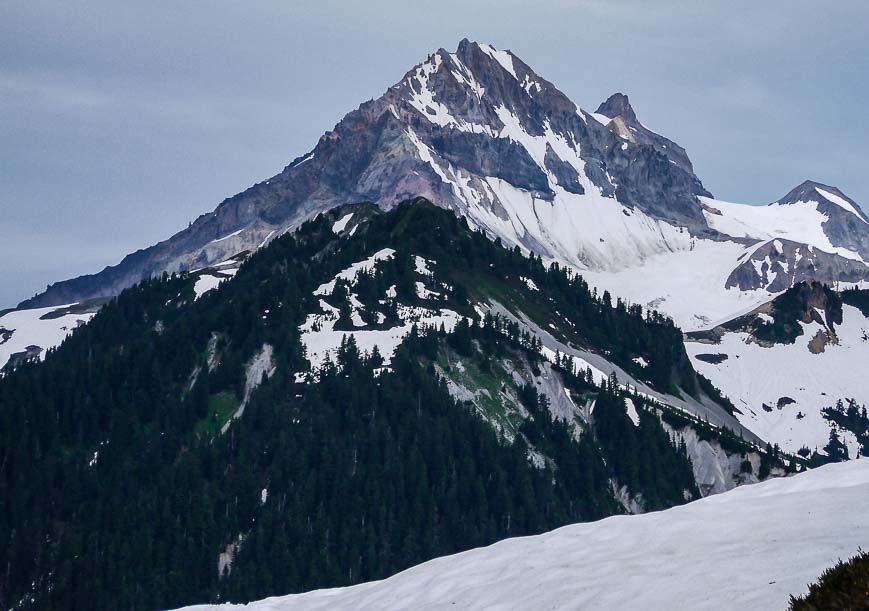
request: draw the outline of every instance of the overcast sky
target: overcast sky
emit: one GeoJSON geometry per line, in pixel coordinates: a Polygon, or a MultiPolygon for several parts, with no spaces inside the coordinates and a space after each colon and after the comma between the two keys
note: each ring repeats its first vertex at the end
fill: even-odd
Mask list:
{"type": "Polygon", "coordinates": [[[314,146],[319,136],[364,100],[376,97],[439,46],[453,51],[463,36],[510,49],[584,108],[592,110],[613,91],[627,92],[642,122],[685,146],[707,188],[721,199],[758,203],[772,202],[807,177],[835,185],[869,209],[869,150],[865,104],[869,87],[869,4],[862,0],[830,2],[791,0],[740,1],[526,0],[409,2],[320,0],[171,2],[11,0],[0,4],[0,309],[35,293],[49,282],[98,270],[127,253],[166,238],[231,195],[271,175],[314,146]]]}

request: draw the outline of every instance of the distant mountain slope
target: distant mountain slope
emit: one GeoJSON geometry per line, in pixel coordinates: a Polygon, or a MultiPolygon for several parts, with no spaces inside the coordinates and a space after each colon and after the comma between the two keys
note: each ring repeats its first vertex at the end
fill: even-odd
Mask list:
{"type": "Polygon", "coordinates": [[[869,421],[863,423],[858,416],[849,426],[844,412],[850,407],[859,415],[869,403],[869,378],[866,374],[869,355],[869,308],[859,307],[869,300],[869,291],[847,291],[841,294],[812,281],[795,286],[767,304],[707,331],[697,331],[687,335],[686,347],[696,367],[714,382],[736,404],[738,420],[762,438],[791,452],[823,452],[829,441],[831,428],[836,429],[851,458],[869,455],[869,421]],[[832,412],[838,403],[841,407],[841,418],[832,412]]]}
{"type": "Polygon", "coordinates": [[[301,611],[357,609],[526,609],[531,608],[609,610],[785,609],[791,594],[803,593],[823,570],[869,546],[869,526],[864,518],[869,508],[869,460],[823,467],[788,479],[765,482],[662,512],[637,516],[609,518],[599,522],[569,526],[543,535],[503,541],[491,546],[427,562],[384,581],[264,600],[247,606],[211,605],[188,607],[186,611],[301,611]]]}
{"type": "MultiPolygon", "coordinates": [[[[88,322],[104,304],[109,301],[111,297],[98,297],[79,302],[41,308],[10,309],[0,312],[0,373],[15,367],[24,362],[44,359],[50,349],[57,347],[75,329],[88,322]]],[[[242,252],[211,267],[194,270],[189,274],[195,278],[194,293],[199,296],[216,287],[225,280],[233,276],[248,253],[242,252]]]]}

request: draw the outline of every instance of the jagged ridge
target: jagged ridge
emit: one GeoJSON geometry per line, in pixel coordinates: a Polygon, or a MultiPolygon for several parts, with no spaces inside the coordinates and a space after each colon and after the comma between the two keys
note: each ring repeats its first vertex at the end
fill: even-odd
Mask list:
{"type": "Polygon", "coordinates": [[[694,194],[707,195],[682,149],[630,119],[637,137],[621,137],[583,111],[513,54],[463,39],[455,54],[440,49],[380,97],[358,107],[321,138],[314,150],[291,163],[281,173],[229,199],[168,240],[135,253],[99,273],[51,285],[46,292],[22,303],[22,307],[36,307],[111,295],[141,279],[165,271],[178,271],[212,265],[239,251],[256,248],[276,234],[295,227],[315,213],[342,204],[372,201],[385,209],[418,194],[468,216],[491,233],[543,255],[584,267],[614,267],[658,251],[686,247],[676,232],[659,223],[663,221],[703,232],[707,226],[694,194]],[[587,225],[603,215],[610,219],[604,226],[587,225]],[[618,239],[624,233],[634,234],[629,240],[618,239]]]}

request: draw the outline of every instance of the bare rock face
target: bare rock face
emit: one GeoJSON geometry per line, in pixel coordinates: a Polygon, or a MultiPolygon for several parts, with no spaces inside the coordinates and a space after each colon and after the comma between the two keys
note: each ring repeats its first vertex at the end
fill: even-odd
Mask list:
{"type": "MultiPolygon", "coordinates": [[[[615,93],[599,106],[596,113],[612,119],[614,123],[610,129],[623,132],[635,142],[651,146],[658,152],[690,174],[694,173],[693,166],[684,148],[671,140],[649,129],[639,121],[635,112],[630,103],[628,96],[622,93],[615,93]]],[[[698,180],[695,188],[697,193],[702,195],[707,193],[698,180]]]]}
{"type": "MultiPolygon", "coordinates": [[[[727,333],[739,332],[748,333],[750,341],[765,347],[771,347],[777,344],[793,344],[796,338],[804,334],[800,324],[817,323],[820,327],[809,343],[809,350],[816,354],[823,352],[827,345],[839,343],[836,327],[843,322],[843,303],[841,295],[822,283],[809,279],[795,284],[779,296],[749,312],[708,330],[691,332],[685,335],[691,341],[713,344],[718,344],[727,333]]],[[[727,354],[717,361],[711,353],[695,357],[705,362],[720,363],[727,359],[727,354]]],[[[788,397],[779,398],[779,408],[788,402],[788,397]]]]}
{"type": "Polygon", "coordinates": [[[777,202],[773,204],[788,205],[798,205],[804,203],[812,203],[816,205],[817,210],[828,218],[822,225],[823,230],[832,245],[849,249],[858,253],[865,261],[869,261],[869,218],[858,204],[836,187],[809,180],[808,179],[793,189],[777,202]]]}
{"type": "Polygon", "coordinates": [[[800,282],[813,279],[822,279],[828,283],[837,282],[854,283],[869,279],[869,268],[863,262],[824,252],[801,243],[781,239],[767,242],[752,252],[738,263],[727,279],[726,286],[745,290],[764,289],[773,293],[781,292],[800,282]]]}
{"type": "MultiPolygon", "coordinates": [[[[622,134],[582,111],[552,84],[511,53],[463,39],[454,53],[439,49],[378,98],[347,114],[308,154],[299,157],[277,175],[230,198],[169,239],[134,253],[99,273],[53,284],[43,293],[22,303],[20,307],[37,307],[112,295],[149,275],[206,267],[245,250],[252,250],[323,210],[344,204],[371,201],[386,209],[409,197],[422,196],[486,226],[495,218],[516,225],[523,214],[537,215],[536,209],[520,210],[491,187],[497,181],[532,199],[531,208],[545,204],[564,206],[562,193],[582,196],[590,193],[618,200],[618,204],[700,234],[709,230],[695,194],[707,195],[682,147],[642,126],[625,95],[615,94],[598,110],[618,116],[622,134]]],[[[521,227],[499,236],[545,256],[564,256],[580,266],[584,261],[582,248],[532,235],[521,227]]]]}
{"type": "Polygon", "coordinates": [[[684,148],[671,140],[649,129],[639,121],[627,95],[616,92],[598,107],[595,115],[611,119],[606,128],[639,147],[620,147],[607,161],[607,167],[611,172],[613,168],[619,169],[621,177],[627,175],[629,179],[620,183],[619,199],[624,201],[647,202],[643,209],[656,217],[675,221],[691,228],[694,234],[705,234],[705,221],[700,221],[702,206],[694,197],[674,197],[677,192],[708,196],[708,192],[694,173],[693,166],[684,148]],[[646,178],[651,175],[667,175],[665,167],[672,164],[684,172],[678,174],[680,179],[691,179],[690,183],[671,184],[666,191],[674,192],[672,196],[662,200],[646,178]]]}

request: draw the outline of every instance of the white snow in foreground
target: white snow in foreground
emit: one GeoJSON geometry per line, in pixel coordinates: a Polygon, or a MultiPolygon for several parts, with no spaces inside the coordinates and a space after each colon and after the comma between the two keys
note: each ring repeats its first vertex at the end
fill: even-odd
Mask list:
{"type": "Polygon", "coordinates": [[[352,218],[354,213],[351,212],[345,215],[340,219],[334,223],[333,222],[332,229],[333,233],[338,234],[342,232],[346,227],[349,222],[352,218]]]}
{"type": "Polygon", "coordinates": [[[190,611],[223,610],[269,611],[387,609],[479,609],[690,610],[749,609],[759,611],[785,609],[790,595],[801,593],[827,568],[869,546],[869,459],[825,466],[801,475],[738,488],[662,512],[608,518],[597,522],[571,525],[542,535],[501,541],[491,546],[429,561],[385,580],[348,587],[267,599],[247,605],[208,605],[186,608],[190,611]]]}
{"type": "MultiPolygon", "coordinates": [[[[822,354],[812,354],[807,345],[822,327],[816,322],[802,325],[804,333],[792,345],[777,345],[767,348],[753,342],[748,343],[748,333],[727,333],[719,345],[686,341],[685,346],[695,368],[728,396],[742,413],[738,418],[745,426],[770,443],[778,443],[783,449],[794,452],[804,445],[810,449],[823,448],[828,441],[830,426],[821,415],[821,408],[833,406],[837,399],[854,398],[861,404],[869,404],[869,377],[866,370],[869,356],[869,321],[857,308],[843,305],[843,323],[835,328],[840,343],[827,345],[822,354]],[[697,359],[697,354],[725,354],[729,357],[719,365],[697,359]],[[783,396],[797,401],[778,410],[777,403],[783,396]],[[763,410],[765,402],[773,411],[763,410]]],[[[856,439],[849,433],[844,438],[853,457],[857,448],[856,439]]]]}
{"type": "Polygon", "coordinates": [[[2,330],[0,333],[0,369],[5,366],[13,354],[25,351],[28,347],[34,345],[42,348],[39,358],[44,359],[47,350],[58,345],[78,326],[87,322],[93,317],[94,313],[67,314],[56,318],[43,320],[41,317],[57,310],[67,308],[74,304],[13,311],[0,316],[0,328],[13,332],[10,338],[4,342],[2,330]]]}

